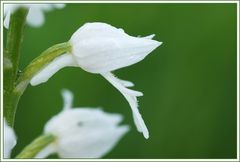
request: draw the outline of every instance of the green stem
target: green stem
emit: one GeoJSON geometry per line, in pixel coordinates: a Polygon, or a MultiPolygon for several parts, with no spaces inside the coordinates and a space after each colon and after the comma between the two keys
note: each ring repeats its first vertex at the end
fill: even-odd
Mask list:
{"type": "Polygon", "coordinates": [[[37,73],[44,67],[57,57],[67,52],[70,52],[71,50],[71,46],[69,42],[67,42],[63,43],[57,44],[51,47],[46,50],[39,56],[32,61],[24,70],[22,74],[21,74],[16,82],[16,87],[14,91],[20,94],[22,94],[26,88],[33,76],[37,73]]]}
{"type": "Polygon", "coordinates": [[[11,103],[12,97],[12,92],[14,88],[14,83],[16,79],[17,74],[20,55],[20,47],[23,37],[23,32],[27,14],[28,13],[28,9],[24,8],[20,8],[14,12],[10,17],[9,29],[8,29],[6,46],[6,50],[4,50],[3,64],[4,70],[3,84],[4,94],[3,92],[4,107],[4,115],[9,125],[13,127],[13,124],[10,119],[13,114],[10,110],[12,106],[12,101],[11,103]]]}
{"type": "Polygon", "coordinates": [[[47,146],[53,142],[54,142],[55,138],[53,135],[47,134],[48,135],[43,135],[37,138],[31,143],[23,149],[21,153],[16,156],[16,158],[27,158],[25,159],[33,158],[43,149],[47,146]]]}
{"type": "Polygon", "coordinates": [[[13,125],[18,103],[20,98],[27,87],[32,77],[37,73],[44,67],[57,57],[67,52],[70,52],[71,50],[71,45],[67,42],[63,43],[57,44],[51,47],[44,51],[41,55],[36,58],[26,67],[18,78],[15,83],[15,87],[11,95],[12,99],[11,102],[12,106],[7,110],[10,112],[10,115],[8,119],[11,125],[13,125]]]}

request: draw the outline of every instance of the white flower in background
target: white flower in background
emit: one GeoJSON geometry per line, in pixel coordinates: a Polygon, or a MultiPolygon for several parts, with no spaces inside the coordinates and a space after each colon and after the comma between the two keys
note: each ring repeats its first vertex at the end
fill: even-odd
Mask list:
{"type": "Polygon", "coordinates": [[[162,43],[151,39],[155,36],[153,35],[148,36],[143,38],[130,36],[123,31],[122,29],[118,29],[110,25],[103,23],[86,23],[73,34],[69,42],[72,46],[72,50],[71,53],[67,53],[59,56],[32,78],[31,82],[30,80],[31,85],[37,85],[41,83],[45,82],[60,69],[65,67],[70,66],[80,67],[86,71],[100,74],[112,84],[115,88],[119,90],[129,103],[131,107],[133,113],[133,117],[138,130],[138,131],[143,132],[145,138],[149,138],[149,134],[146,126],[138,110],[137,97],[144,95],[140,92],[136,91],[126,88],[133,86],[133,83],[116,78],[111,72],[111,71],[128,66],[136,63],[142,60],[162,43]]]}
{"type": "Polygon", "coordinates": [[[25,3],[21,4],[20,3],[18,4],[4,4],[4,27],[7,28],[9,27],[10,18],[11,14],[12,13],[17,9],[21,7],[25,7],[30,9],[29,10],[26,20],[28,25],[32,26],[33,27],[38,27],[44,24],[44,12],[46,11],[50,11],[56,8],[59,9],[65,7],[65,4],[23,4],[25,3]]]}
{"type": "Polygon", "coordinates": [[[13,129],[10,127],[8,125],[5,119],[4,120],[4,131],[3,129],[4,133],[4,149],[3,147],[4,155],[3,153],[4,158],[10,158],[11,152],[14,147],[16,144],[16,136],[13,129]]]}
{"type": "Polygon", "coordinates": [[[113,149],[113,148],[122,137],[129,131],[129,127],[126,125],[119,125],[123,119],[122,115],[118,114],[112,114],[103,112],[101,109],[85,108],[72,108],[72,104],[73,96],[70,91],[64,90],[62,93],[64,100],[64,107],[62,112],[55,116],[46,123],[44,130],[44,134],[51,134],[56,137],[55,141],[40,152],[35,158],[45,158],[51,154],[56,153],[62,158],[100,158],[113,149]]]}

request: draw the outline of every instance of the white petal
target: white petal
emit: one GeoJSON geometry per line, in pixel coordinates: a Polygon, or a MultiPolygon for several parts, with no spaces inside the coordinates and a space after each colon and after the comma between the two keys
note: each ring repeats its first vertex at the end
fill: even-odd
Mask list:
{"type": "MultiPolygon", "coordinates": [[[[44,133],[54,135],[57,139],[51,144],[50,151],[47,147],[38,157],[45,157],[52,153],[56,152],[61,158],[100,158],[113,149],[113,148],[122,137],[125,134],[129,131],[129,127],[126,125],[119,125],[123,119],[123,115],[117,114],[107,113],[98,108],[69,108],[65,109],[57,115],[50,119],[45,126],[44,133]]],[[[64,94],[66,96],[66,90],[64,94]]]]}
{"type": "Polygon", "coordinates": [[[3,4],[3,8],[4,18],[6,15],[11,9],[12,8],[10,4],[3,4]]]}
{"type": "Polygon", "coordinates": [[[48,156],[53,154],[57,152],[56,147],[55,148],[54,144],[51,144],[47,146],[38,153],[34,158],[36,158],[43,159],[48,157],[48,156]]]}
{"type": "Polygon", "coordinates": [[[128,126],[117,126],[122,120],[122,116],[118,114],[112,114],[106,113],[99,109],[85,108],[77,108],[73,109],[68,109],[63,111],[59,114],[54,117],[46,124],[44,133],[49,133],[54,135],[58,138],[54,144],[57,150],[57,152],[61,158],[98,158],[103,156],[112,149],[126,132],[128,132],[129,128],[128,126]]]}
{"type": "Polygon", "coordinates": [[[79,40],[92,39],[96,38],[97,37],[115,37],[128,36],[127,33],[126,35],[122,29],[118,29],[110,25],[105,23],[95,22],[93,23],[86,23],[77,30],[72,36],[70,40],[70,42],[72,42],[74,44],[79,42],[79,40]]]}
{"type": "Polygon", "coordinates": [[[14,147],[16,144],[16,136],[13,129],[7,125],[7,123],[5,119],[4,120],[4,150],[3,148],[4,152],[4,158],[10,158],[11,152],[14,147]]]}
{"type": "MultiPolygon", "coordinates": [[[[14,11],[20,7],[25,7],[29,8],[29,12],[27,16],[27,24],[28,24],[33,27],[38,27],[42,25],[43,25],[44,21],[44,11],[50,11],[55,8],[60,9],[61,9],[66,6],[64,5],[66,4],[4,4],[4,16],[5,18],[8,13],[13,13],[14,11]]],[[[6,19],[6,23],[4,19],[4,25],[7,29],[8,25],[9,19],[6,19]]],[[[10,16],[9,17],[10,19],[10,16]]]]}
{"type": "Polygon", "coordinates": [[[122,136],[127,132],[128,132],[129,128],[128,126],[121,126],[117,127],[105,128],[103,132],[103,130],[97,130],[93,131],[88,129],[88,133],[77,134],[77,137],[76,135],[72,136],[70,134],[69,138],[64,138],[64,139],[60,141],[59,146],[60,144],[59,155],[62,158],[98,158],[102,157],[107,153],[112,150],[122,136]]]}
{"type": "Polygon", "coordinates": [[[64,103],[63,109],[66,109],[64,110],[72,108],[73,99],[73,95],[72,92],[66,89],[63,89],[62,91],[62,95],[64,103]]]}
{"type": "Polygon", "coordinates": [[[155,34],[151,34],[151,35],[143,37],[143,38],[148,39],[153,39],[155,36],[155,34]]]}
{"type": "Polygon", "coordinates": [[[118,114],[109,114],[104,112],[100,109],[86,108],[76,108],[72,109],[68,109],[63,111],[49,120],[49,121],[45,126],[45,132],[47,133],[51,133],[56,136],[63,136],[67,134],[71,133],[71,131],[76,132],[74,131],[80,130],[81,131],[85,129],[89,129],[89,126],[96,128],[100,128],[108,124],[108,128],[110,126],[114,127],[122,121],[122,116],[118,114]],[[61,126],[64,125],[64,127],[61,126]],[[76,129],[71,129],[74,128],[76,129]]]}
{"type": "Polygon", "coordinates": [[[9,28],[10,18],[11,13],[10,10],[7,14],[6,12],[6,15],[4,19],[4,21],[3,24],[4,22],[4,27],[8,29],[9,28]]]}
{"type": "Polygon", "coordinates": [[[4,4],[4,27],[8,29],[9,28],[10,18],[11,14],[17,10],[18,8],[23,7],[27,8],[30,7],[26,4],[4,4]]]}
{"type": "Polygon", "coordinates": [[[3,11],[4,9],[4,17],[7,13],[11,12],[11,13],[15,12],[18,8],[23,7],[27,7],[28,9],[29,5],[25,4],[4,4],[3,8],[4,7],[3,11]]]}
{"type": "Polygon", "coordinates": [[[147,139],[149,138],[149,133],[147,128],[138,109],[137,99],[136,97],[139,92],[135,91],[138,93],[132,93],[133,90],[130,90],[123,86],[119,81],[113,74],[109,72],[110,73],[105,73],[101,75],[112,84],[115,88],[119,90],[121,94],[125,97],[129,104],[132,110],[134,118],[134,121],[137,127],[138,131],[143,132],[144,137],[147,139]]]}
{"type": "Polygon", "coordinates": [[[56,58],[50,63],[39,72],[32,78],[30,82],[32,86],[34,86],[45,82],[57,72],[61,69],[65,67],[72,66],[78,66],[75,62],[71,55],[71,54],[66,53],[56,58]]]}
{"type": "Polygon", "coordinates": [[[53,5],[51,4],[30,4],[30,7],[33,8],[38,9],[44,11],[51,11],[53,9],[53,5]]]}
{"type": "Polygon", "coordinates": [[[122,29],[118,29],[110,25],[102,23],[87,23],[75,32],[69,41],[72,45],[72,52],[76,60],[80,67],[89,72],[96,73],[105,73],[111,71],[134,64],[142,60],[156,48],[162,43],[160,42],[149,39],[143,38],[133,37],[126,34],[122,29]]]}
{"type": "Polygon", "coordinates": [[[27,8],[30,7],[26,4],[4,4],[4,27],[8,29],[9,27],[10,20],[11,14],[15,12],[18,8],[23,7],[27,8]]]}
{"type": "Polygon", "coordinates": [[[44,11],[50,11],[55,8],[59,8],[60,9],[64,7],[66,5],[62,4],[30,4],[28,5],[30,9],[29,8],[29,12],[27,16],[27,22],[30,26],[34,27],[38,27],[43,25],[45,20],[44,15],[44,11]]]}
{"type": "Polygon", "coordinates": [[[44,24],[44,14],[42,10],[36,7],[30,7],[29,12],[27,16],[27,22],[30,26],[34,27],[38,27],[44,24]]]}
{"type": "Polygon", "coordinates": [[[67,4],[52,4],[55,8],[60,9],[64,8],[66,5],[67,4]]]}
{"type": "Polygon", "coordinates": [[[31,4],[31,8],[32,7],[38,8],[44,11],[50,11],[56,9],[61,9],[65,7],[65,4],[58,4],[52,3],[54,4],[49,3],[51,4],[31,4]]]}
{"type": "Polygon", "coordinates": [[[118,81],[122,82],[120,83],[124,85],[122,86],[129,87],[133,87],[134,85],[135,84],[129,81],[123,80],[118,79],[120,80],[118,81]]]}

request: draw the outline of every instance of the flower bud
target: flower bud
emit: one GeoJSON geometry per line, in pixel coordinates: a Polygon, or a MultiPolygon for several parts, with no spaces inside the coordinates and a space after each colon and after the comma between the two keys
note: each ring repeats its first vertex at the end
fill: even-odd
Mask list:
{"type": "Polygon", "coordinates": [[[123,31],[122,29],[118,29],[110,25],[103,23],[86,23],[73,34],[69,42],[72,44],[72,53],[76,61],[80,67],[89,72],[94,73],[103,73],[108,72],[134,64],[142,60],[156,48],[162,43],[160,42],[146,38],[136,37],[130,36],[123,31]]]}
{"type": "Polygon", "coordinates": [[[116,114],[112,114],[104,112],[100,109],[86,108],[72,108],[71,104],[72,100],[72,94],[68,91],[63,91],[64,103],[64,110],[55,116],[46,123],[44,130],[44,134],[51,134],[55,136],[56,140],[44,150],[38,154],[36,158],[42,158],[47,156],[52,153],[56,153],[62,158],[98,158],[103,156],[110,151],[111,151],[121,138],[125,134],[129,131],[129,127],[126,125],[119,125],[123,119],[122,115],[116,114]]]}
{"type": "Polygon", "coordinates": [[[56,58],[33,77],[30,82],[33,85],[37,85],[46,81],[58,71],[63,68],[68,66],[79,67],[89,72],[94,73],[99,73],[115,87],[125,98],[128,102],[132,110],[133,114],[134,121],[136,125],[139,132],[142,132],[145,138],[149,138],[149,133],[147,128],[144,122],[138,109],[137,97],[143,95],[141,92],[135,91],[127,88],[134,85],[131,82],[122,80],[115,77],[111,72],[111,71],[128,66],[136,63],[142,60],[155,49],[163,43],[156,41],[151,39],[155,36],[154,35],[150,35],[146,37],[136,37],[130,36],[123,31],[122,29],[118,29],[110,25],[103,23],[87,23],[81,27],[74,33],[69,41],[72,47],[71,51],[56,58]]]}

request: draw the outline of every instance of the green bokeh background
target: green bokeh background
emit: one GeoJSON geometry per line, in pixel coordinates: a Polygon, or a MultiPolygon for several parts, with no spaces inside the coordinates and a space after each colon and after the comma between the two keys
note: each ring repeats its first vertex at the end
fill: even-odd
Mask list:
{"type": "Polygon", "coordinates": [[[119,113],[125,116],[124,123],[131,125],[131,130],[105,158],[236,158],[236,128],[237,94],[236,90],[237,80],[237,53],[236,22],[237,4],[232,4],[68,4],[64,9],[51,11],[45,14],[46,22],[41,28],[26,27],[24,38],[20,65],[22,69],[45,49],[55,44],[69,40],[74,31],[87,22],[105,22],[117,27],[122,28],[129,34],[134,36],[156,34],[155,39],[164,43],[153,52],[146,59],[135,65],[118,70],[114,72],[118,77],[136,83],[134,89],[144,92],[144,96],[139,98],[140,110],[150,131],[150,138],[146,141],[141,134],[137,132],[133,122],[129,105],[120,93],[103,78],[99,75],[88,73],[79,68],[65,68],[53,76],[47,83],[35,87],[29,86],[21,99],[17,113],[15,127],[18,138],[18,143],[14,151],[15,156],[25,145],[30,143],[34,138],[41,134],[45,123],[54,115],[61,111],[63,104],[60,92],[62,88],[69,88],[75,95],[74,106],[79,107],[87,106],[94,107],[103,107],[105,111],[119,113]]]}

